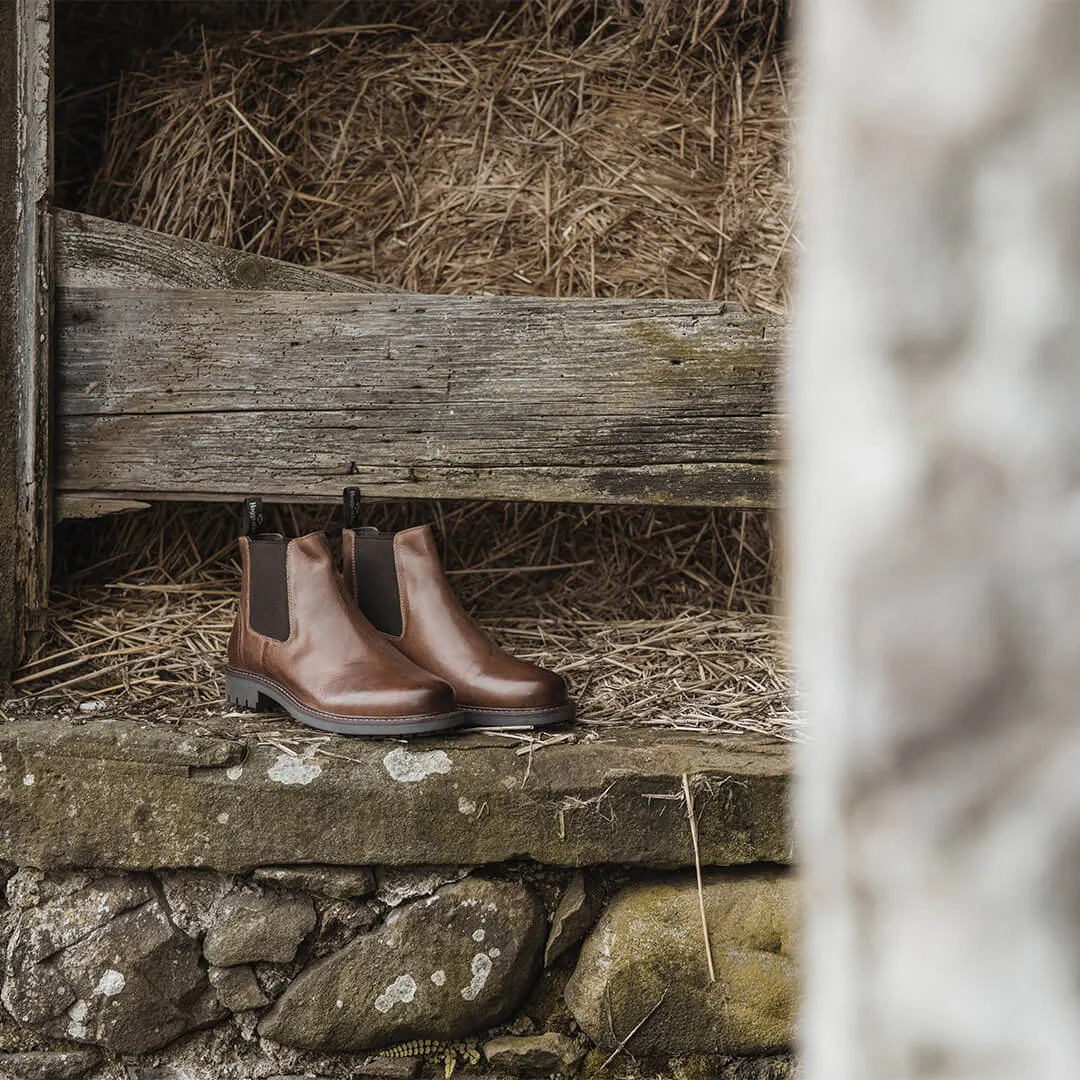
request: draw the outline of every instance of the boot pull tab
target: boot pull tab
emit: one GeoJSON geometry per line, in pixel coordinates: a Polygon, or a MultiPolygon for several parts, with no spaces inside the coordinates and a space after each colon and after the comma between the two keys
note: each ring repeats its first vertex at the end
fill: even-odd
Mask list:
{"type": "Polygon", "coordinates": [[[265,520],[262,501],[260,497],[252,495],[245,498],[244,505],[244,530],[243,535],[250,537],[263,533],[265,529],[265,520]]]}
{"type": "Polygon", "coordinates": [[[362,499],[360,489],[354,485],[343,489],[343,513],[344,519],[343,524],[345,529],[355,529],[361,527],[361,503],[362,499]]]}

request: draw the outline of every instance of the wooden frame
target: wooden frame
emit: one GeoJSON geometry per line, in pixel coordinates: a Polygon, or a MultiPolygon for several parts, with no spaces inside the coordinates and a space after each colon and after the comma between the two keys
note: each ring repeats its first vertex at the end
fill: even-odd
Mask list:
{"type": "Polygon", "coordinates": [[[3,412],[0,453],[0,564],[9,569],[0,576],[0,686],[42,623],[48,588],[50,538],[49,451],[51,319],[51,235],[48,205],[52,180],[51,6],[48,0],[13,0],[0,6],[0,192],[0,278],[0,408],[3,412]]]}
{"type": "Polygon", "coordinates": [[[373,495],[683,504],[764,507],[775,505],[779,464],[777,385],[785,326],[775,317],[750,315],[725,302],[425,296],[380,293],[352,279],[69,212],[57,213],[56,445],[58,493],[82,504],[112,499],[237,499],[251,489],[279,499],[336,499],[345,484],[355,483],[373,495]]]}

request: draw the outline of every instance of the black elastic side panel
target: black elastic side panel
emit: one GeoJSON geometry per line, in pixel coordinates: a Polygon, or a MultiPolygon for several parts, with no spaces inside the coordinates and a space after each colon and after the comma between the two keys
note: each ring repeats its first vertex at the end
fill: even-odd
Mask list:
{"type": "Polygon", "coordinates": [[[290,633],[290,620],[286,561],[287,555],[287,543],[283,537],[253,537],[249,544],[251,577],[249,596],[251,629],[255,632],[282,641],[287,640],[290,633]]]}
{"type": "Polygon", "coordinates": [[[355,535],[355,555],[354,576],[357,603],[364,616],[381,632],[394,636],[402,634],[402,618],[394,558],[393,535],[356,530],[355,535]]]}

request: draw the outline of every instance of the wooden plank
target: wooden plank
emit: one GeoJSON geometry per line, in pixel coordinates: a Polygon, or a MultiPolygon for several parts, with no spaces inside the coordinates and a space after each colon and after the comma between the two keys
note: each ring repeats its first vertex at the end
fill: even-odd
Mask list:
{"type": "Polygon", "coordinates": [[[253,489],[278,498],[335,498],[349,481],[377,495],[772,506],[778,458],[775,396],[783,327],[780,321],[716,302],[610,301],[78,288],[58,292],[58,486],[67,493],[145,498],[231,498],[253,489]]]}
{"type": "MultiPolygon", "coordinates": [[[[169,236],[160,232],[66,210],[57,210],[52,214],[55,249],[54,278],[57,287],[104,287],[237,289],[267,289],[302,292],[373,293],[400,293],[397,289],[220,246],[169,236]]],[[[147,505],[101,494],[87,499],[62,498],[55,509],[59,518],[101,516],[147,505]]]]}
{"type": "Polygon", "coordinates": [[[0,410],[0,565],[10,569],[0,576],[0,688],[42,625],[48,589],[50,540],[49,473],[50,254],[51,246],[48,213],[52,164],[51,127],[51,8],[49,0],[18,0],[0,5],[0,305],[0,410]]]}
{"type": "Polygon", "coordinates": [[[56,255],[55,280],[59,287],[115,287],[241,289],[381,293],[399,293],[397,289],[211,244],[169,236],[159,232],[70,211],[54,212],[56,255]]]}

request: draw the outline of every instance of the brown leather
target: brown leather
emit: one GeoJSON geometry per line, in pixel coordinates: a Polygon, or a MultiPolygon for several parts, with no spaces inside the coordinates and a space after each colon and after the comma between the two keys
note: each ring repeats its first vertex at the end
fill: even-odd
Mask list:
{"type": "MultiPolygon", "coordinates": [[[[546,709],[568,703],[567,685],[559,675],[506,654],[490,642],[462,608],[445,577],[431,528],[425,524],[394,534],[393,545],[402,630],[399,635],[384,634],[408,658],[453,686],[459,705],[467,709],[546,709]]],[[[376,530],[343,530],[345,580],[350,594],[357,597],[355,575],[357,563],[356,545],[376,542],[376,530]]]]}
{"type": "Polygon", "coordinates": [[[228,663],[233,672],[269,679],[306,708],[349,718],[396,718],[441,715],[456,711],[452,687],[415,664],[391,645],[366,621],[350,598],[332,560],[325,536],[319,532],[288,541],[285,561],[289,625],[288,637],[282,642],[251,629],[251,539],[241,536],[242,586],[240,607],[228,645],[228,663]]]}

